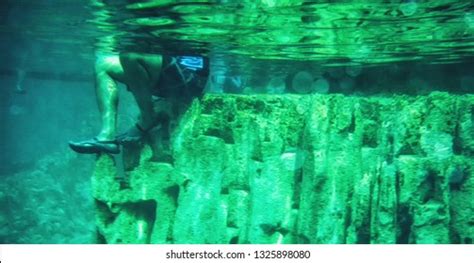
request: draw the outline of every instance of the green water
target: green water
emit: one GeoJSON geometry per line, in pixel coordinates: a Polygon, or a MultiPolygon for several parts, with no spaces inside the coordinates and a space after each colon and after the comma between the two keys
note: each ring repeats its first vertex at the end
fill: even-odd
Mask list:
{"type": "MultiPolygon", "coordinates": [[[[0,143],[7,149],[1,153],[0,207],[8,207],[0,216],[0,243],[340,243],[472,243],[474,230],[472,220],[474,106],[473,102],[474,78],[472,69],[474,54],[474,2],[467,0],[414,1],[349,1],[225,0],[217,1],[7,0],[0,5],[0,66],[0,86],[4,88],[0,102],[0,143]],[[106,156],[101,158],[79,156],[67,149],[66,141],[95,134],[99,125],[94,96],[94,62],[97,55],[113,52],[130,52],[208,55],[211,59],[211,94],[190,110],[172,142],[175,163],[149,162],[149,147],[133,157],[143,157],[131,176],[134,187],[124,195],[116,184],[114,163],[106,156]],[[170,209],[154,216],[155,202],[170,209]],[[124,206],[119,218],[113,225],[109,220],[118,214],[113,209],[124,206]],[[98,228],[111,235],[95,235],[98,228]],[[210,199],[199,199],[204,192],[210,199]],[[148,232],[143,234],[143,221],[148,232]]],[[[122,89],[119,119],[121,131],[134,124],[136,111],[132,96],[122,89]]]]}
{"type": "Polygon", "coordinates": [[[240,55],[245,58],[309,61],[316,61],[321,65],[334,65],[388,63],[398,61],[422,60],[428,63],[453,63],[472,59],[474,48],[474,4],[470,0],[406,1],[300,1],[292,0],[224,1],[91,1],[24,1],[16,4],[30,13],[28,22],[12,27],[0,28],[1,31],[21,31],[27,36],[38,40],[61,44],[62,49],[53,51],[53,55],[64,56],[70,46],[81,56],[90,57],[96,47],[105,50],[161,52],[185,52],[208,53],[214,49],[230,54],[240,55]]]}
{"type": "Polygon", "coordinates": [[[98,4],[95,8],[98,18],[91,21],[107,32],[114,33],[121,49],[134,48],[138,42],[152,49],[163,49],[163,43],[177,43],[177,49],[190,49],[209,51],[214,47],[225,46],[227,52],[260,59],[312,60],[325,64],[384,63],[399,61],[426,59],[430,63],[452,63],[472,57],[474,49],[474,22],[473,3],[469,1],[313,1],[258,0],[260,1],[149,1],[132,4],[115,5],[110,11],[98,4]]]}
{"type": "Polygon", "coordinates": [[[133,32],[124,35],[131,43],[145,35],[152,35],[145,38],[151,41],[163,42],[185,41],[194,48],[207,49],[216,43],[226,45],[231,53],[264,59],[314,60],[334,64],[357,63],[384,63],[396,61],[427,59],[431,62],[455,62],[472,55],[474,26],[472,9],[473,5],[471,1],[320,1],[313,3],[306,1],[228,1],[224,4],[211,1],[185,2],[177,4],[173,1],[153,1],[143,4],[126,5],[126,13],[133,17],[123,20],[126,25],[120,27],[122,31],[133,32]],[[137,29],[143,31],[137,34],[137,29]],[[153,13],[158,15],[149,16],[153,13]]]}

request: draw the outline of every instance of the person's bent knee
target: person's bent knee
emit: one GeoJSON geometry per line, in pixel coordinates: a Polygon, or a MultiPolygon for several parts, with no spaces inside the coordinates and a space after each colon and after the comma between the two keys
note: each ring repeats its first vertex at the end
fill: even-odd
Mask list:
{"type": "Polygon", "coordinates": [[[161,66],[162,60],[162,55],[160,54],[152,54],[132,53],[124,53],[120,55],[120,61],[121,61],[123,65],[135,65],[139,64],[143,65],[156,66],[156,64],[160,66],[161,66]]]}
{"type": "Polygon", "coordinates": [[[108,56],[101,56],[96,59],[95,64],[95,71],[97,76],[106,74],[115,79],[122,81],[123,75],[123,69],[118,55],[110,55],[108,56]]]}
{"type": "Polygon", "coordinates": [[[114,56],[102,56],[97,58],[95,62],[95,70],[98,71],[106,71],[109,67],[113,67],[114,64],[120,63],[119,58],[117,55],[112,55],[114,56]]]}
{"type": "Polygon", "coordinates": [[[138,63],[138,62],[143,56],[142,54],[134,53],[124,53],[120,54],[120,62],[125,65],[133,63],[138,63]]]}

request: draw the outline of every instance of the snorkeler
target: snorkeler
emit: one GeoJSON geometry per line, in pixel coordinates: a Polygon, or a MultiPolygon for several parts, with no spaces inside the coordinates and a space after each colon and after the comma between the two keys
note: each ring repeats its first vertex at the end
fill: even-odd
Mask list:
{"type": "Polygon", "coordinates": [[[171,101],[172,107],[189,106],[193,99],[202,95],[208,77],[208,61],[205,57],[197,56],[175,56],[151,54],[125,53],[118,55],[99,56],[96,61],[95,68],[96,93],[102,124],[101,130],[95,138],[81,141],[69,142],[70,148],[79,153],[106,153],[115,154],[120,152],[120,143],[139,141],[146,137],[150,131],[156,128],[164,129],[164,133],[169,131],[169,113],[154,111],[154,96],[171,101]],[[123,134],[116,136],[116,126],[118,102],[118,94],[117,81],[125,84],[134,97],[140,111],[140,117],[136,125],[123,134]]]}

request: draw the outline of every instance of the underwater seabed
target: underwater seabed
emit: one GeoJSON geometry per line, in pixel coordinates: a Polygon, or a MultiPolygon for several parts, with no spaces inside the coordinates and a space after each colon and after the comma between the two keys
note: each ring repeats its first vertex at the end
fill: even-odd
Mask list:
{"type": "Polygon", "coordinates": [[[438,91],[425,96],[352,97],[334,94],[326,95],[206,95],[202,101],[195,101],[174,130],[168,147],[162,142],[155,145],[161,153],[171,148],[168,157],[154,156],[167,162],[150,162],[153,150],[147,146],[141,148],[133,147],[124,149],[124,160],[127,171],[125,182],[117,179],[117,170],[111,156],[103,155],[98,158],[92,180],[92,190],[96,205],[97,242],[102,243],[379,243],[387,244],[398,243],[473,243],[474,235],[474,156],[474,94],[454,95],[438,91]]]}
{"type": "Polygon", "coordinates": [[[0,187],[0,206],[1,210],[0,217],[0,244],[82,244],[95,242],[94,236],[95,232],[94,217],[94,204],[91,195],[90,174],[93,167],[93,158],[79,157],[75,154],[69,151],[53,153],[40,159],[33,167],[9,174],[1,174],[0,187]]]}

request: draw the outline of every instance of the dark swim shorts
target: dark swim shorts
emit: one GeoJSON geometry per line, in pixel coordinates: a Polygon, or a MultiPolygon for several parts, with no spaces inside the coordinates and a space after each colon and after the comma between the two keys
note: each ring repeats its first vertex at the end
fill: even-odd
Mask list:
{"type": "Polygon", "coordinates": [[[184,101],[191,100],[196,97],[202,97],[209,73],[209,62],[207,58],[199,56],[165,56],[163,58],[163,68],[153,95],[165,98],[176,98],[181,99],[184,101]]]}

